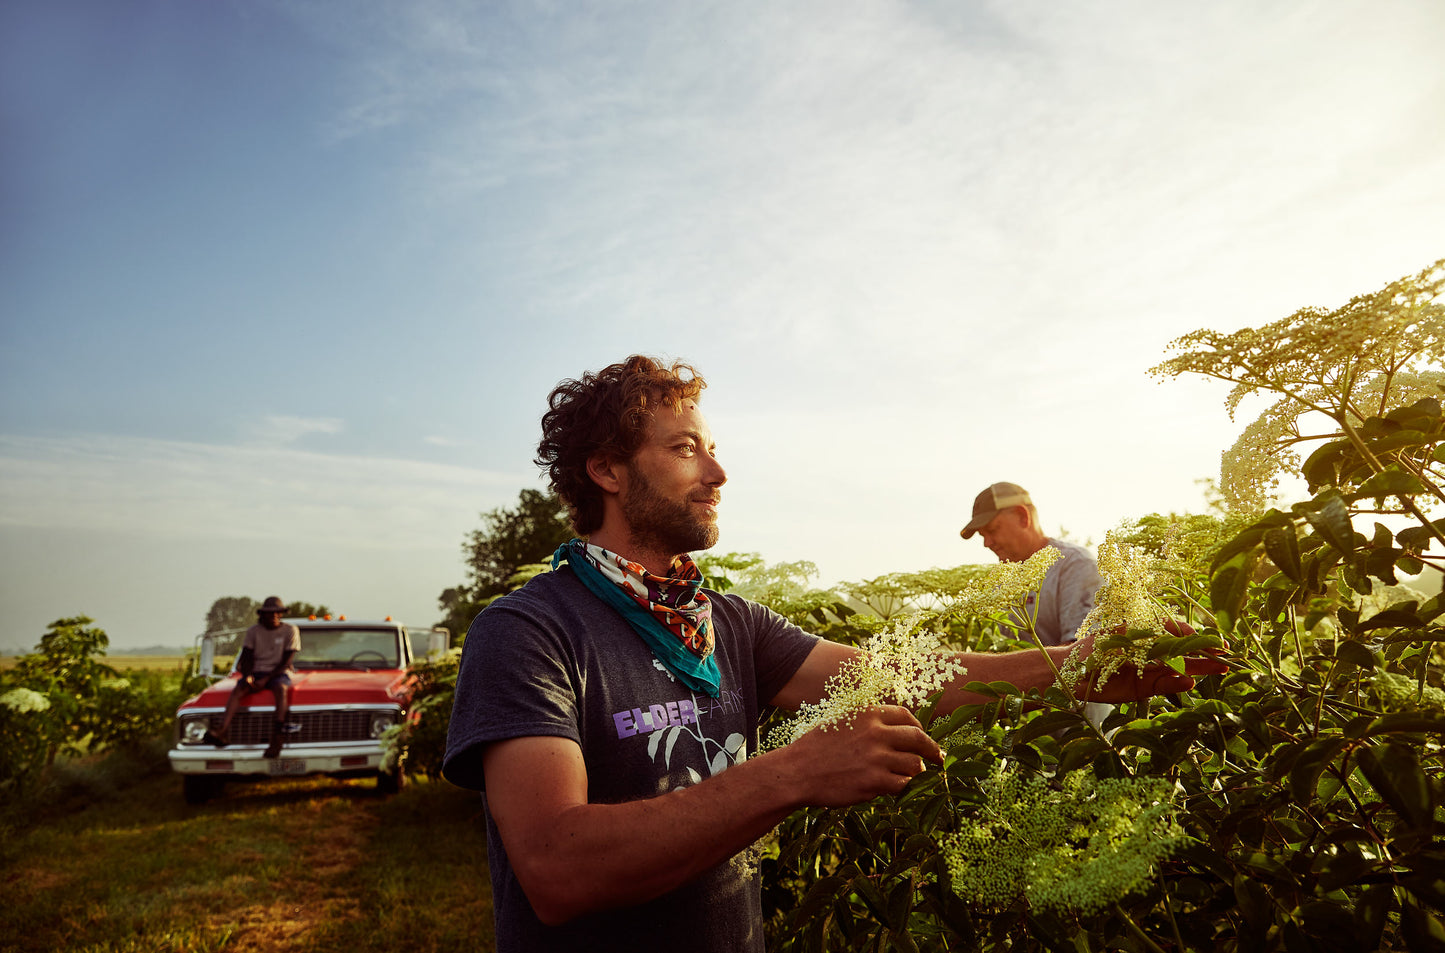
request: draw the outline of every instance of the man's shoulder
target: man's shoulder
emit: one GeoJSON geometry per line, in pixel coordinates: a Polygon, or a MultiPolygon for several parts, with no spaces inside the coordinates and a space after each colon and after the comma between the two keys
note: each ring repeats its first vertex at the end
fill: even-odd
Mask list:
{"type": "Polygon", "coordinates": [[[483,611],[489,611],[493,608],[518,610],[540,606],[564,604],[575,600],[579,594],[588,594],[570,568],[564,565],[556,569],[540,573],[528,580],[525,584],[494,599],[483,611]]]}

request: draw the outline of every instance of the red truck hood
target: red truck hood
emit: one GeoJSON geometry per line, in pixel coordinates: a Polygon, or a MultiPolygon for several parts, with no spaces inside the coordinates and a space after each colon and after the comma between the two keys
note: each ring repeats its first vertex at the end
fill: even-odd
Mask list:
{"type": "MultiPolygon", "coordinates": [[[[370,704],[407,704],[412,690],[412,678],[405,672],[393,669],[366,671],[353,670],[321,669],[291,672],[292,690],[290,703],[292,707],[317,705],[328,706],[370,704]]],[[[181,708],[223,708],[236,683],[236,678],[230,675],[182,704],[181,708]]],[[[243,699],[242,707],[260,706],[269,707],[275,703],[269,690],[250,694],[243,699]]]]}

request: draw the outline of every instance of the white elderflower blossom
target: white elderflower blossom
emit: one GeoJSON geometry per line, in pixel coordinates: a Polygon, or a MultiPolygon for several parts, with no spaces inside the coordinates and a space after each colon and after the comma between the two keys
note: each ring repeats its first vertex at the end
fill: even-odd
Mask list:
{"type": "Polygon", "coordinates": [[[1302,443],[1342,438],[1368,416],[1379,416],[1428,396],[1441,397],[1445,376],[1438,368],[1445,359],[1445,264],[1444,260],[1335,309],[1306,308],[1260,328],[1246,328],[1230,334],[1201,328],[1170,343],[1179,354],[1150,370],[1159,377],[1194,373],[1235,383],[1225,403],[1231,418],[1247,396],[1269,394],[1277,398],[1223,456],[1220,488],[1232,508],[1261,509],[1284,471],[1299,473],[1302,443]],[[1300,434],[1300,419],[1335,423],[1321,433],[1300,434]]]}
{"type": "Polygon", "coordinates": [[[1022,894],[1035,909],[1086,914],[1097,911],[1146,886],[1158,863],[1172,855],[1187,839],[1177,820],[1173,783],[1161,778],[1098,779],[1088,770],[1071,773],[1056,787],[1014,765],[1001,765],[982,784],[986,798],[974,817],[942,841],[942,852],[956,894],[982,907],[1001,908],[1022,894]]]}
{"type": "Polygon", "coordinates": [[[51,706],[50,700],[45,695],[28,688],[18,687],[6,692],[0,696],[0,704],[16,712],[38,712],[48,710],[51,706]]]}
{"type": "MultiPolygon", "coordinates": [[[[1103,584],[1096,594],[1094,607],[1081,623],[1078,633],[1080,637],[1094,631],[1105,632],[1119,628],[1164,632],[1164,624],[1172,617],[1158,598],[1171,577],[1166,564],[1143,550],[1120,543],[1111,530],[1098,548],[1097,561],[1103,584]]],[[[1146,665],[1150,642],[1141,641],[1126,649],[1095,649],[1092,662],[1097,668],[1096,682],[1100,685],[1129,664],[1138,669],[1146,665]]],[[[1075,654],[1070,654],[1061,674],[1065,687],[1072,691],[1082,671],[1082,663],[1075,654]]]]}
{"type": "Polygon", "coordinates": [[[916,707],[967,671],[954,656],[942,650],[936,632],[925,624],[934,616],[919,613],[897,620],[865,642],[859,655],[845,662],[825,686],[825,697],[817,705],[805,703],[800,706],[795,716],[776,728],[769,737],[769,746],[776,747],[788,744],[815,728],[827,728],[850,723],[856,714],[876,705],[891,704],[916,707]]]}
{"type": "Polygon", "coordinates": [[[1056,547],[1046,546],[1022,562],[1002,562],[990,567],[988,572],[959,591],[949,603],[950,613],[978,616],[1004,615],[1018,608],[1029,593],[1038,591],[1048,570],[1062,555],[1056,547]]]}

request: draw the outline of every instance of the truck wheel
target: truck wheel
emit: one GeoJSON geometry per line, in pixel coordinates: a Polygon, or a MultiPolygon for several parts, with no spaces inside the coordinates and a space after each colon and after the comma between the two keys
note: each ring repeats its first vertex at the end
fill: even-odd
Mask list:
{"type": "Polygon", "coordinates": [[[196,805],[203,804],[214,797],[219,796],[224,786],[224,780],[218,777],[200,774],[185,774],[183,778],[183,792],[185,801],[189,804],[196,805]]]}
{"type": "Polygon", "coordinates": [[[405,786],[405,776],[403,770],[399,767],[391,771],[382,770],[377,773],[377,791],[385,796],[398,793],[405,786]]]}

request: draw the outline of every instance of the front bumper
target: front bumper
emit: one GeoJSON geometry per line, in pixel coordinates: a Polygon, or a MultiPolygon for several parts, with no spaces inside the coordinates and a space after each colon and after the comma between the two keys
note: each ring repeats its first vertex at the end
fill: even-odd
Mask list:
{"type": "Polygon", "coordinates": [[[285,745],[276,759],[264,758],[265,745],[232,745],[218,747],[207,744],[179,745],[167,752],[172,769],[181,774],[238,775],[287,775],[365,773],[379,771],[383,763],[383,752],[378,741],[285,745]]]}

